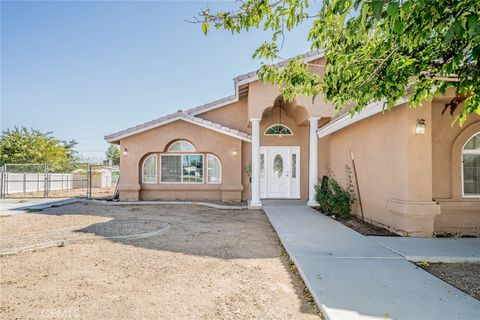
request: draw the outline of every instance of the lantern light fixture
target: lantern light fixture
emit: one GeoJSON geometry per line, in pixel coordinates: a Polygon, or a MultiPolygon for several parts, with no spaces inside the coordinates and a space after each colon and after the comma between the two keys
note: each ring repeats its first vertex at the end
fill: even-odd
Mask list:
{"type": "Polygon", "coordinates": [[[415,133],[418,135],[424,135],[426,131],[426,124],[424,119],[417,119],[415,130],[415,133]]]}

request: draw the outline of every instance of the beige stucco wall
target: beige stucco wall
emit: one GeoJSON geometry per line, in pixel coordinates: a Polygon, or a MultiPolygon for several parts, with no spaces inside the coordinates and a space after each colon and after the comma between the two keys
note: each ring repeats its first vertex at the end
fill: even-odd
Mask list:
{"type": "Polygon", "coordinates": [[[225,126],[244,132],[249,132],[249,123],[248,114],[247,97],[243,97],[238,100],[240,101],[203,113],[197,116],[213,122],[220,123],[225,126]]]}
{"type": "MultiPolygon", "coordinates": [[[[405,105],[397,107],[390,111],[378,114],[353,124],[324,138],[319,140],[319,169],[320,176],[326,174],[326,166],[330,167],[339,182],[345,183],[345,164],[352,168],[351,149],[355,159],[360,191],[364,214],[367,219],[383,225],[389,226],[398,232],[410,235],[430,235],[434,232],[433,217],[440,213],[440,208],[432,199],[432,189],[431,126],[427,126],[427,131],[425,135],[419,136],[415,134],[416,118],[423,118],[430,124],[430,104],[426,103],[422,108],[409,110],[405,105]]],[[[355,213],[359,215],[359,208],[358,203],[355,207],[355,213]]]]}
{"type": "MultiPolygon", "coordinates": [[[[442,115],[444,109],[445,101],[444,100],[434,101],[432,109],[432,120],[433,140],[432,144],[433,160],[433,177],[432,181],[433,189],[433,198],[440,203],[441,209],[441,214],[435,217],[435,232],[441,234],[445,233],[458,234],[480,234],[480,199],[470,198],[466,198],[462,196],[461,164],[462,150],[464,145],[472,136],[480,131],[480,117],[474,114],[470,116],[468,121],[461,127],[457,124],[451,125],[453,117],[447,111],[442,115]]],[[[458,110],[454,115],[458,114],[458,110]]]]}
{"type": "MultiPolygon", "coordinates": [[[[248,104],[248,119],[261,119],[265,109],[273,105],[274,101],[280,96],[281,96],[280,91],[277,86],[272,85],[271,83],[260,81],[256,81],[249,84],[248,104]]],[[[325,102],[323,94],[319,94],[313,101],[311,97],[306,97],[301,95],[296,98],[294,103],[306,109],[305,116],[307,117],[330,117],[333,113],[333,104],[325,102]]]]}
{"type": "MultiPolygon", "coordinates": [[[[319,140],[319,176],[326,174],[326,167],[330,167],[339,182],[344,183],[346,178],[344,171],[345,164],[352,167],[350,152],[352,150],[355,160],[364,215],[370,221],[386,226],[402,234],[411,235],[430,236],[443,233],[478,234],[480,227],[480,199],[461,198],[461,149],[467,140],[476,132],[480,131],[480,118],[473,114],[463,127],[451,126],[453,118],[447,113],[441,116],[447,98],[437,98],[431,103],[424,103],[422,107],[411,109],[406,104],[360,121],[319,140]],[[415,135],[416,119],[425,119],[427,126],[425,135],[415,135]]],[[[355,214],[360,214],[358,200],[354,207],[355,214]]]]}
{"type": "MultiPolygon", "coordinates": [[[[242,140],[222,134],[218,132],[180,120],[175,122],[131,136],[121,140],[121,150],[128,148],[128,155],[121,155],[121,179],[118,186],[121,200],[183,199],[220,200],[240,200],[243,189],[242,180],[242,140]],[[199,153],[213,153],[219,158],[222,164],[222,184],[172,184],[168,183],[142,184],[140,178],[141,163],[146,156],[153,153],[162,153],[171,142],[180,139],[189,140],[196,148],[199,153]],[[235,147],[237,154],[232,153],[235,147]]],[[[158,172],[160,172],[160,161],[157,161],[158,172]]]]}

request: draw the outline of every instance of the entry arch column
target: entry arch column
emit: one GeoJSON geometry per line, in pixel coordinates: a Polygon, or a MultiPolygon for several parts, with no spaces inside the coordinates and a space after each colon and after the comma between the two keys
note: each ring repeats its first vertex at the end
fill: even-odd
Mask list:
{"type": "Polygon", "coordinates": [[[251,199],[248,207],[255,208],[261,208],[262,204],[260,200],[260,122],[261,118],[252,118],[250,119],[252,126],[252,153],[251,166],[252,180],[251,199]]]}
{"type": "Polygon", "coordinates": [[[309,117],[309,124],[310,128],[309,133],[309,196],[308,200],[307,205],[312,206],[319,206],[315,198],[315,186],[318,182],[318,137],[317,135],[318,121],[321,117],[309,117]]]}

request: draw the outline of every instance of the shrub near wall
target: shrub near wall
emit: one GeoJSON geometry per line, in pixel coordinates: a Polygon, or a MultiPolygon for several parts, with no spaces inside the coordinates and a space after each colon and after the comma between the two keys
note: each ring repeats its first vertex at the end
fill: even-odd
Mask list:
{"type": "Polygon", "coordinates": [[[355,200],[354,189],[352,179],[351,169],[347,166],[345,166],[346,182],[346,188],[342,187],[333,177],[331,173],[327,176],[323,176],[321,182],[315,186],[316,193],[315,197],[321,211],[328,215],[334,215],[343,219],[347,219],[351,218],[352,206],[355,200]]]}

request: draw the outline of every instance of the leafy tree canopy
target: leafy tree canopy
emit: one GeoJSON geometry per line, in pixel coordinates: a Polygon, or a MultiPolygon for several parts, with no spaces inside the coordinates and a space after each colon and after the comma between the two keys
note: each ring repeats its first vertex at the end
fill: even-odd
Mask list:
{"type": "Polygon", "coordinates": [[[105,154],[106,156],[107,161],[111,162],[112,165],[119,165],[120,161],[120,151],[118,146],[113,144],[110,144],[105,154]]]}
{"type": "Polygon", "coordinates": [[[53,137],[51,132],[43,133],[41,131],[24,127],[20,128],[16,127],[12,130],[8,129],[3,131],[0,137],[0,164],[11,163],[13,164],[20,163],[30,164],[37,163],[60,164],[73,162],[77,160],[77,153],[74,149],[77,143],[75,140],[67,141],[61,141],[53,137]]]}
{"type": "Polygon", "coordinates": [[[373,101],[385,101],[386,108],[391,108],[395,102],[410,93],[410,104],[414,107],[451,87],[455,88],[458,96],[448,106],[451,113],[457,108],[461,111],[455,118],[461,126],[472,113],[480,114],[480,71],[478,63],[480,52],[480,0],[325,0],[314,13],[307,0],[240,0],[236,11],[212,12],[208,9],[202,10],[195,21],[202,23],[202,30],[206,35],[212,26],[236,33],[253,28],[261,28],[272,31],[272,37],[255,50],[254,57],[272,60],[280,58],[280,50],[286,33],[305,23],[312,25],[307,38],[312,48],[325,50],[326,65],[315,65],[306,63],[300,58],[291,59],[283,68],[263,63],[259,71],[260,79],[277,83],[287,101],[300,94],[314,97],[321,92],[335,105],[336,111],[352,105],[351,113],[359,112],[373,101]],[[319,70],[325,73],[324,77],[319,77],[319,70]]]}

